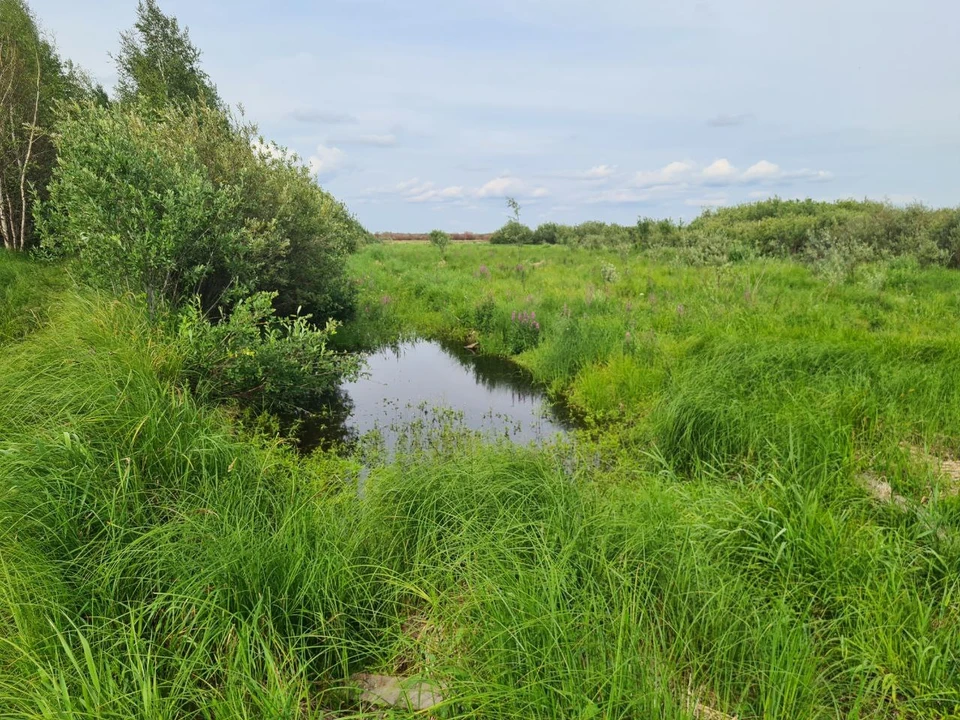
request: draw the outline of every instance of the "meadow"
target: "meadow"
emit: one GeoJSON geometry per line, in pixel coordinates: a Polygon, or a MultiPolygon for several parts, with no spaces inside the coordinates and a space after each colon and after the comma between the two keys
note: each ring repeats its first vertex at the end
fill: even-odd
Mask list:
{"type": "MultiPolygon", "coordinates": [[[[862,268],[850,282],[830,284],[798,265],[780,260],[695,269],[664,256],[546,247],[451,246],[443,260],[430,245],[370,245],[351,258],[350,273],[360,292],[358,317],[336,336],[344,345],[372,347],[405,335],[455,338],[516,359],[581,415],[586,425],[573,442],[534,450],[464,439],[454,452],[425,450],[370,469],[362,496],[357,493],[358,459],[322,452],[303,457],[286,441],[191,393],[182,352],[137,298],[115,298],[69,284],[62,268],[0,255],[0,273],[59,278],[45,296],[5,302],[46,309],[0,348],[0,718],[377,717],[383,710],[361,703],[350,679],[357,671],[422,678],[443,692],[430,717],[935,718],[954,716],[960,706],[960,500],[957,496],[957,337],[951,332],[959,281],[952,272],[900,261],[862,268]]],[[[394,716],[429,716],[395,709],[394,716]]]]}
{"type": "Polygon", "coordinates": [[[458,243],[441,230],[382,243],[318,182],[314,165],[266,138],[220,95],[184,25],[147,0],[115,49],[116,85],[108,91],[60,53],[25,0],[0,0],[1,162],[0,265],[0,717],[21,720],[296,720],[364,717],[725,720],[732,718],[960,718],[960,334],[960,210],[860,201],[771,200],[705,212],[691,222],[642,218],[634,225],[523,226],[519,203],[506,197],[512,219],[495,232],[458,243]],[[423,409],[393,453],[340,446],[308,452],[293,420],[325,421],[324,401],[357,376],[362,352],[394,346],[407,337],[478,353],[461,370],[486,362],[511,375],[515,363],[577,423],[569,435],[534,447],[489,440],[458,422],[455,408],[423,409]],[[386,707],[370,688],[385,681],[399,693],[386,707]]]}

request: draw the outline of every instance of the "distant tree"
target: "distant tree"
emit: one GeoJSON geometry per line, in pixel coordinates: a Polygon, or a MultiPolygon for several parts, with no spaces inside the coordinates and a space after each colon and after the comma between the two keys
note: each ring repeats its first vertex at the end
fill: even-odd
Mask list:
{"type": "Polygon", "coordinates": [[[529,244],[534,242],[534,234],[532,230],[518,221],[511,218],[506,224],[492,234],[490,240],[490,244],[510,244],[514,245],[529,244]]]}
{"type": "Polygon", "coordinates": [[[562,230],[561,226],[556,223],[549,222],[539,225],[533,234],[532,242],[540,244],[556,244],[560,242],[562,230]]]}
{"type": "Polygon", "coordinates": [[[123,102],[138,101],[156,107],[172,104],[180,106],[197,101],[217,109],[222,106],[217,90],[200,65],[201,52],[191,42],[187,28],[181,29],[176,18],[163,13],[155,0],[141,0],[138,5],[137,20],[133,28],[121,34],[121,47],[115,59],[119,75],[116,97],[123,102]]]}
{"type": "Polygon", "coordinates": [[[445,257],[446,250],[451,240],[450,235],[441,230],[433,230],[429,235],[429,239],[432,245],[438,248],[442,257],[445,257]]]}

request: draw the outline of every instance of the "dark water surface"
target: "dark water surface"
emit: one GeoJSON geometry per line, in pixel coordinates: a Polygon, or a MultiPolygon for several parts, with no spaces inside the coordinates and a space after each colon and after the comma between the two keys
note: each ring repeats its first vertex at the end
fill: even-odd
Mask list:
{"type": "Polygon", "coordinates": [[[561,408],[550,403],[542,390],[523,369],[504,359],[476,355],[458,345],[418,340],[368,355],[363,378],[344,384],[329,404],[327,417],[306,422],[300,433],[301,449],[308,450],[338,442],[350,444],[373,430],[378,432],[387,451],[394,451],[401,439],[409,436],[412,427],[424,431],[440,431],[442,427],[456,426],[478,432],[490,440],[505,439],[520,445],[551,440],[572,426],[571,418],[561,408]]]}

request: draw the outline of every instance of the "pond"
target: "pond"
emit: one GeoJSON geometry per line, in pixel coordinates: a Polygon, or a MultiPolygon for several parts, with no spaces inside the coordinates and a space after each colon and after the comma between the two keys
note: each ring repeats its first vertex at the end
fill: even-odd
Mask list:
{"type": "Polygon", "coordinates": [[[560,406],[550,403],[542,389],[536,385],[528,372],[505,359],[478,355],[456,344],[417,340],[367,355],[363,377],[355,381],[344,383],[335,397],[329,400],[326,416],[305,422],[299,434],[301,449],[305,451],[338,443],[351,444],[369,433],[376,433],[384,449],[391,454],[412,431],[424,434],[453,426],[472,431],[491,441],[505,439],[517,444],[543,443],[565,433],[572,425],[572,419],[560,406]]]}

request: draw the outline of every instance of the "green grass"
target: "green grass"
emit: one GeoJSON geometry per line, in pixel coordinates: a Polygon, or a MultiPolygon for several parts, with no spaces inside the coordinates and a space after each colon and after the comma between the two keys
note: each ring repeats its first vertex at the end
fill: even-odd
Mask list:
{"type": "Polygon", "coordinates": [[[134,302],[73,293],[61,297],[44,325],[0,354],[0,718],[355,718],[365,711],[344,688],[353,671],[420,674],[446,686],[439,718],[694,718],[692,699],[741,718],[942,718],[960,712],[960,501],[911,443],[945,455],[956,448],[956,333],[951,329],[957,282],[950,272],[886,266],[880,291],[871,277],[858,284],[827,286],[798,267],[781,263],[701,271],[644,258],[555,248],[450,247],[441,266],[435,248],[384,246],[365,249],[353,264],[367,310],[349,330],[353,342],[374,343],[402,332],[477,338],[488,353],[530,343],[516,358],[595,421],[575,446],[527,450],[463,442],[455,455],[425,453],[373,469],[358,496],[356,461],[322,453],[303,459],[276,442],[241,433],[226,412],[199,405],[183,388],[181,360],[134,302]],[[872,499],[857,477],[868,471],[888,478],[905,507],[872,499]],[[539,338],[517,337],[510,313],[535,310],[542,329],[539,338]],[[604,283],[602,264],[616,264],[619,281],[604,283]]]}
{"type": "Polygon", "coordinates": [[[632,441],[659,446],[677,466],[783,460],[799,451],[815,464],[864,443],[904,441],[960,449],[960,339],[953,324],[960,296],[960,275],[944,269],[922,270],[906,261],[862,268],[854,283],[828,284],[796,264],[770,261],[714,268],[692,268],[648,256],[551,247],[500,248],[480,245],[451,247],[444,264],[429,247],[391,245],[370,247],[354,258],[354,272],[362,294],[359,320],[340,337],[348,343],[374,345],[404,333],[477,340],[482,352],[513,356],[554,392],[562,395],[591,420],[629,433],[632,441]],[[518,348],[513,312],[535,312],[541,331],[518,348]],[[612,266],[618,279],[606,283],[603,266],[612,266]]]}
{"type": "Polygon", "coordinates": [[[10,252],[0,252],[0,344],[21,337],[43,323],[49,309],[51,295],[70,284],[64,264],[41,265],[28,258],[10,252]]]}

